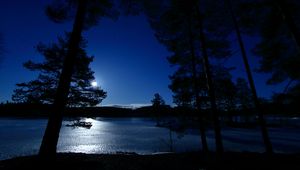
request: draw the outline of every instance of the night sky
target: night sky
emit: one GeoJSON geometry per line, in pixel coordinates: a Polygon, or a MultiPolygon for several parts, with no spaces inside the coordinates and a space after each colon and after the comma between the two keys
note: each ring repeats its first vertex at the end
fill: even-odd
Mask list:
{"type": "MultiPolygon", "coordinates": [[[[175,70],[168,65],[166,57],[170,55],[163,45],[159,44],[144,16],[120,16],[117,21],[105,19],[100,20],[99,25],[90,29],[83,34],[88,41],[87,53],[96,57],[91,66],[95,74],[96,80],[101,87],[108,93],[108,97],[103,101],[102,105],[112,105],[149,104],[155,93],[160,93],[165,100],[167,104],[172,104],[172,94],[168,87],[170,83],[168,76],[175,70]]],[[[26,61],[30,59],[34,61],[42,61],[44,57],[37,53],[34,47],[40,42],[48,44],[56,41],[58,35],[64,35],[64,31],[70,31],[72,22],[68,22],[64,24],[57,24],[50,21],[46,16],[44,10],[46,5],[50,0],[4,0],[0,2],[0,20],[1,22],[0,31],[4,36],[5,55],[0,65],[0,102],[10,101],[13,90],[16,88],[15,84],[28,81],[36,78],[37,73],[31,72],[23,68],[22,64],[26,61]]],[[[254,73],[259,96],[270,97],[273,91],[282,91],[284,85],[272,86],[265,85],[266,75],[254,73]]],[[[226,62],[226,65],[238,67],[232,72],[235,79],[238,76],[246,78],[239,52],[237,52],[231,59],[226,62]]],[[[250,63],[254,68],[257,67],[257,59],[249,51],[250,63]]],[[[256,38],[245,38],[247,47],[253,46],[256,38]]],[[[237,45],[235,50],[238,50],[237,45]]]]}

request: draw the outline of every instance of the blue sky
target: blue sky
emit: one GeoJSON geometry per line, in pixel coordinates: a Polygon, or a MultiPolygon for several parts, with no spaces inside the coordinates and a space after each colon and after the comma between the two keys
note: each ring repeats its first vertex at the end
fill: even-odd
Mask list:
{"type": "MultiPolygon", "coordinates": [[[[160,93],[165,100],[167,104],[172,104],[172,94],[168,87],[170,82],[168,76],[175,70],[169,66],[166,57],[171,54],[154,38],[154,33],[151,29],[144,16],[122,16],[116,21],[102,19],[97,26],[90,29],[84,35],[88,41],[87,53],[96,57],[91,65],[92,69],[95,73],[96,80],[101,87],[108,93],[108,97],[103,101],[103,105],[114,105],[145,104],[149,103],[153,97],[154,93],[160,93]]],[[[65,31],[71,31],[71,22],[63,24],[56,24],[52,22],[45,16],[44,7],[50,1],[46,0],[37,1],[33,0],[24,1],[22,0],[0,1],[0,18],[1,24],[0,31],[4,36],[6,52],[3,60],[0,64],[0,103],[10,99],[16,83],[26,82],[35,78],[36,74],[23,68],[22,63],[30,59],[34,61],[42,61],[43,57],[36,52],[34,48],[39,42],[48,43],[55,42],[58,35],[63,35],[65,31]]],[[[259,96],[269,97],[273,91],[278,91],[282,90],[282,86],[265,86],[266,75],[254,73],[259,96]]],[[[234,78],[239,77],[245,77],[245,73],[239,53],[237,53],[225,64],[238,67],[233,73],[234,78]]],[[[250,55],[250,62],[252,66],[257,65],[257,59],[248,52],[250,55]]],[[[256,39],[246,38],[246,43],[248,47],[253,45],[256,39]]]]}
{"type": "MultiPolygon", "coordinates": [[[[95,73],[96,80],[103,89],[108,92],[108,97],[103,101],[103,105],[118,104],[126,105],[131,104],[140,104],[149,103],[155,92],[159,92],[170,105],[172,101],[171,93],[168,89],[169,80],[168,77],[172,72],[166,59],[169,54],[164,47],[157,42],[144,16],[120,17],[118,21],[114,21],[106,19],[100,21],[99,25],[88,30],[84,35],[88,41],[87,53],[96,57],[91,65],[92,69],[95,73]]],[[[64,24],[56,24],[50,21],[44,14],[44,7],[48,1],[0,1],[0,17],[2,24],[0,30],[4,35],[6,52],[0,68],[0,102],[10,100],[12,92],[16,88],[14,84],[34,79],[37,74],[27,70],[22,67],[22,63],[30,59],[34,61],[42,61],[43,57],[36,52],[34,48],[38,42],[48,43],[55,42],[58,35],[63,35],[64,31],[71,31],[71,22],[64,24]]]]}

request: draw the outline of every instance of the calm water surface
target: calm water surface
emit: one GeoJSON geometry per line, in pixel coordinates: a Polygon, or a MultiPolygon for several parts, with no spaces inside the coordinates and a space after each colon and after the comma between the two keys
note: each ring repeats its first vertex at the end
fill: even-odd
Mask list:
{"type": "MultiPolygon", "coordinates": [[[[169,152],[171,144],[170,139],[170,131],[165,128],[160,128],[155,126],[155,122],[151,119],[133,118],[105,118],[89,119],[89,118],[85,121],[92,122],[92,126],[90,129],[79,127],[76,128],[65,126],[70,123],[71,125],[72,121],[64,120],[63,123],[58,144],[58,151],[63,152],[103,153],[130,152],[135,152],[139,154],[151,154],[157,152],[169,152]]],[[[47,122],[47,119],[26,119],[4,118],[0,118],[0,160],[23,155],[37,154],[47,122]]],[[[178,138],[178,135],[174,132],[172,132],[173,150],[177,152],[198,150],[200,149],[199,142],[200,138],[198,133],[194,132],[184,135],[184,137],[178,138]]]]}
{"type": "MultiPolygon", "coordinates": [[[[156,127],[154,121],[149,118],[145,119],[141,118],[105,118],[89,119],[85,121],[92,122],[93,126],[89,129],[78,127],[76,128],[65,126],[73,122],[69,120],[64,120],[60,135],[58,146],[58,152],[102,153],[133,152],[140,154],[151,154],[159,152],[170,152],[170,145],[175,152],[193,151],[201,149],[201,145],[200,136],[197,130],[190,130],[181,135],[171,131],[172,143],[170,139],[170,131],[165,128],[156,127]]],[[[47,122],[47,119],[27,119],[5,118],[0,118],[0,160],[6,159],[17,156],[37,154],[47,122]]],[[[223,128],[222,133],[223,141],[225,150],[234,151],[246,151],[263,152],[264,150],[259,129],[253,129],[223,128]]],[[[300,152],[300,129],[290,128],[269,128],[271,138],[275,151],[289,153],[296,152],[300,152]]],[[[210,150],[214,150],[214,135],[212,130],[207,130],[207,138],[210,150]]]]}

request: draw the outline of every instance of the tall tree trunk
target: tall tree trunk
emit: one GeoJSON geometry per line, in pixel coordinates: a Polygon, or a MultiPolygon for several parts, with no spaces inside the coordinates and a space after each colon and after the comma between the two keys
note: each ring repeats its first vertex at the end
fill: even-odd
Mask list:
{"type": "Polygon", "coordinates": [[[272,146],[267,129],[266,124],[258,98],[254,82],[253,78],[249,64],[245,49],[241,34],[240,29],[237,22],[235,15],[232,8],[231,2],[230,0],[226,0],[227,2],[231,17],[232,17],[233,22],[235,30],[238,40],[239,45],[241,50],[243,60],[247,75],[249,84],[251,89],[252,94],[254,103],[256,108],[257,114],[258,112],[259,123],[261,127],[261,130],[265,147],[267,153],[272,153],[273,151],[272,146]]]}
{"type": "Polygon", "coordinates": [[[297,45],[299,51],[300,49],[300,34],[295,22],[292,16],[292,15],[289,10],[285,0],[275,0],[275,4],[276,6],[280,12],[281,16],[283,20],[286,24],[291,33],[291,34],[297,45]]]}
{"type": "Polygon", "coordinates": [[[206,41],[206,39],[203,26],[203,19],[198,5],[197,4],[196,9],[199,25],[200,37],[202,53],[203,57],[204,68],[206,76],[207,84],[208,91],[210,100],[212,114],[213,118],[215,134],[216,148],[217,153],[222,154],[223,152],[223,146],[221,134],[221,130],[218,112],[216,103],[216,99],[214,87],[212,79],[212,76],[210,67],[210,63],[208,57],[206,41]]]}
{"type": "Polygon", "coordinates": [[[193,35],[192,33],[191,26],[191,22],[189,19],[189,36],[192,59],[192,75],[194,87],[194,93],[196,101],[196,111],[198,115],[199,113],[199,125],[201,137],[202,147],[203,152],[206,153],[208,152],[208,146],[206,138],[205,126],[204,125],[203,116],[200,111],[201,111],[200,95],[198,94],[200,93],[199,86],[199,78],[197,72],[196,66],[197,66],[196,58],[193,35]]]}
{"type": "Polygon", "coordinates": [[[81,36],[83,29],[84,25],[84,21],[86,10],[87,0],[78,0],[78,6],[73,28],[69,42],[68,51],[66,57],[64,61],[62,72],[60,76],[59,83],[57,90],[52,112],[53,112],[49,117],[48,123],[43,138],[39,153],[40,156],[48,158],[55,158],[56,154],[56,149],[63,116],[64,109],[66,105],[68,96],[73,68],[75,62],[79,47],[81,36]]]}

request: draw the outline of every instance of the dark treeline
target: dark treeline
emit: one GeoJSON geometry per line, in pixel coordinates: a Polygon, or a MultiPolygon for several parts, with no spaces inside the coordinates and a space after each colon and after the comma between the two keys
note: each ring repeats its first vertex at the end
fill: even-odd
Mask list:
{"type": "MultiPolygon", "coordinates": [[[[133,108],[112,107],[108,106],[102,107],[68,107],[65,109],[64,116],[69,117],[156,117],[158,114],[160,117],[171,116],[195,116],[195,113],[191,110],[180,108],[172,108],[166,105],[166,106],[155,107],[149,106],[142,107],[133,109],[133,108]],[[188,114],[182,114],[186,112],[188,114]]],[[[12,117],[30,118],[34,117],[36,118],[47,117],[54,112],[52,110],[53,105],[41,104],[21,104],[0,104],[0,116],[7,117],[7,116],[12,117]]]]}
{"type": "MultiPolygon", "coordinates": [[[[164,106],[157,107],[153,106],[146,106],[138,108],[124,108],[116,106],[90,107],[67,107],[64,115],[68,117],[158,117],[198,117],[199,112],[194,109],[187,107],[171,107],[168,105],[164,106]]],[[[52,106],[47,104],[34,104],[18,103],[20,104],[12,103],[8,103],[6,104],[0,104],[0,117],[9,117],[32,118],[47,118],[52,112],[52,106]]],[[[295,114],[292,108],[288,105],[279,104],[275,103],[262,103],[263,110],[267,115],[276,116],[283,116],[287,117],[300,116],[299,114],[295,114]],[[289,110],[291,112],[286,112],[289,110]]],[[[230,123],[230,117],[239,116],[248,116],[253,117],[253,109],[243,109],[245,110],[233,111],[235,112],[220,111],[220,116],[226,121],[223,123],[230,123]]],[[[208,120],[211,119],[211,115],[209,114],[209,110],[202,110],[201,114],[208,120]]]]}

